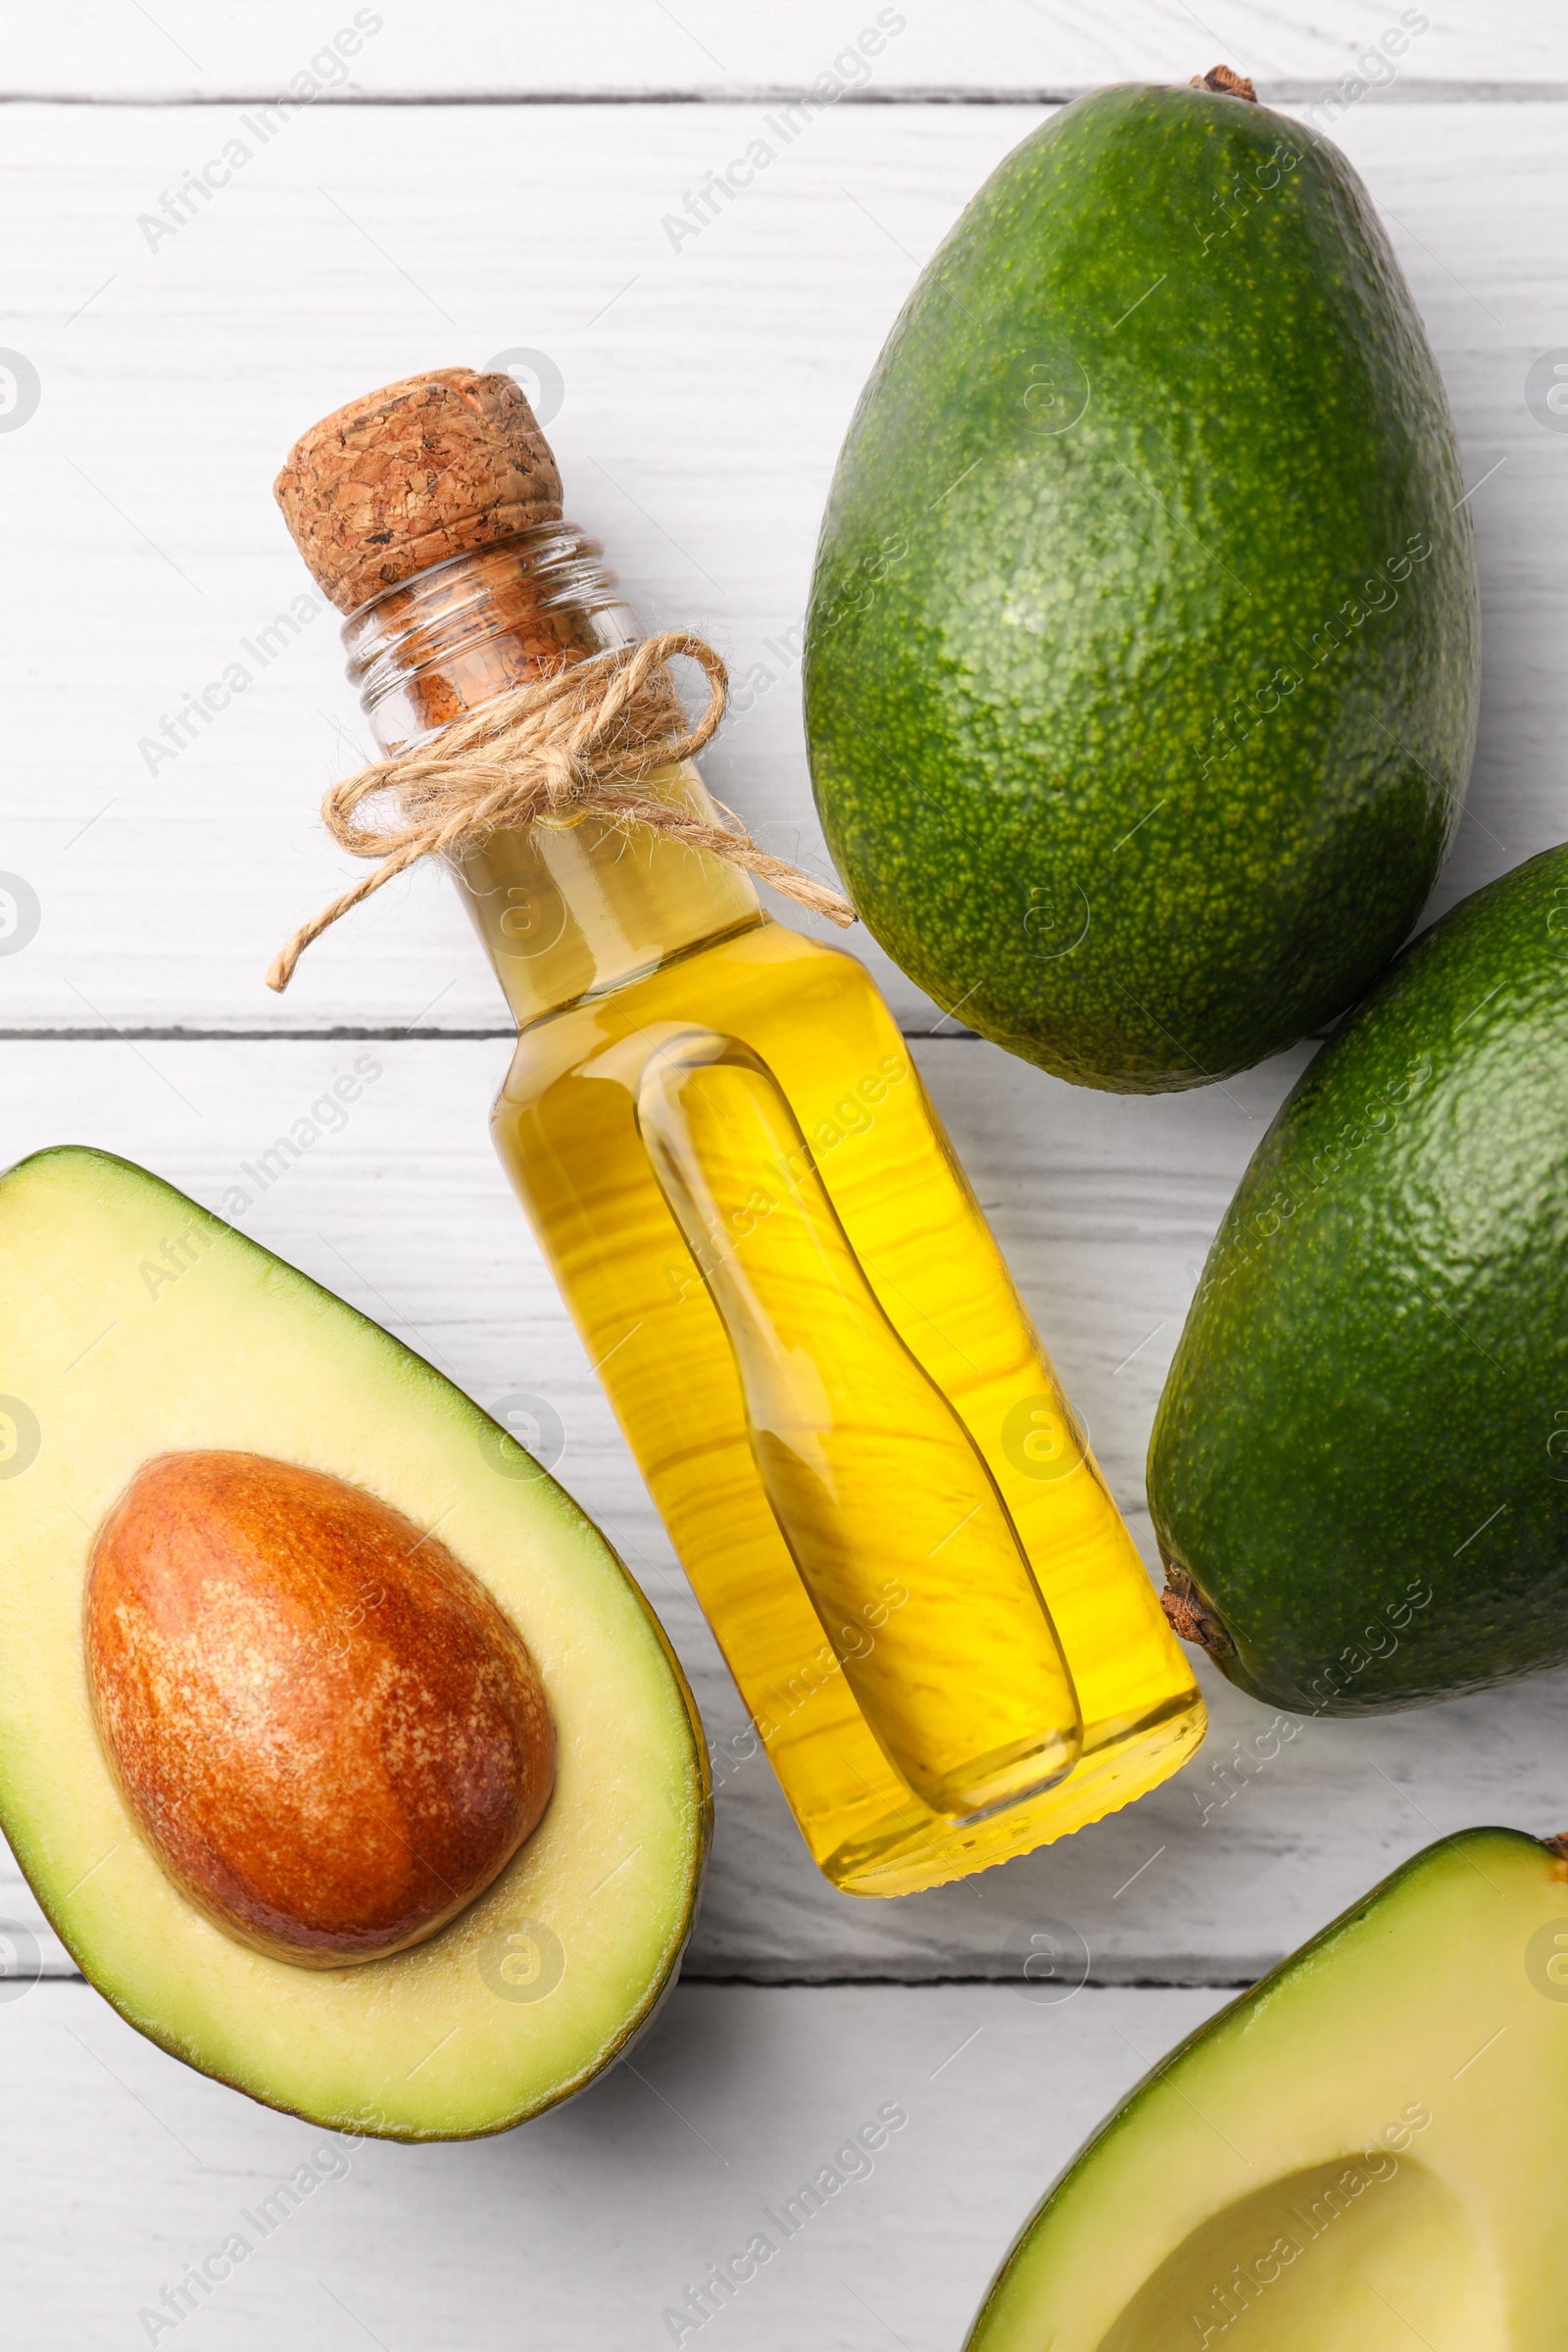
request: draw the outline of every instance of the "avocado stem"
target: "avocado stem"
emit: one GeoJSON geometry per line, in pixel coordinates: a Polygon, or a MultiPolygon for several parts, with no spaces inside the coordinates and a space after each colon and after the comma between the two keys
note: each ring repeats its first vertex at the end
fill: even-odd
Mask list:
{"type": "Polygon", "coordinates": [[[1254,104],[1258,103],[1254,86],[1250,78],[1240,75],[1225,64],[1217,64],[1204,74],[1193,76],[1188,86],[1195,88],[1202,88],[1214,94],[1231,96],[1254,104]]]}
{"type": "Polygon", "coordinates": [[[1230,1653],[1234,1644],[1223,1623],[1203,1599],[1188,1571],[1166,1561],[1167,1586],[1160,1597],[1164,1614],[1179,1639],[1202,1647],[1215,1658],[1230,1653]]]}

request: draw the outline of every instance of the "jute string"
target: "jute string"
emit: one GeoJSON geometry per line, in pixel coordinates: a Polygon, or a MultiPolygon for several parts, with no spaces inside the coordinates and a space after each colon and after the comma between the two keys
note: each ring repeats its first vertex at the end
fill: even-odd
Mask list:
{"type": "Polygon", "coordinates": [[[493,832],[570,809],[604,817],[619,827],[642,825],[746,869],[808,909],[846,927],[858,918],[842,895],[759,847],[733,812],[716,803],[724,822],[718,826],[635,789],[647,774],[694,756],[711,739],[723,716],[729,687],[725,663],[706,640],[686,632],[668,632],[529,682],[448,726],[427,743],[369,765],[332,787],[322,805],[323,821],[338,846],[358,857],[380,860],[372,873],[299,928],[267,972],[268,986],[285,990],[303,952],[326,929],[398,874],[425,857],[457,855],[480,847],[493,832]],[[705,670],[710,690],[707,709],[688,729],[665,663],[684,655],[705,670]],[[364,806],[381,797],[379,814],[364,806]]]}

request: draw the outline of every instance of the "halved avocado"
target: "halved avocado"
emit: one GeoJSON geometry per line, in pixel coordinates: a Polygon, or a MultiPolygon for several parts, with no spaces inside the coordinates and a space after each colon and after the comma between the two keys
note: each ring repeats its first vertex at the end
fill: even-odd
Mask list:
{"type": "Polygon", "coordinates": [[[995,2282],[968,2340],[969,2352],[1560,2352],[1568,2295],[1568,1844],[1487,1828],[1432,1844],[1160,2063],[1090,2142],[1025,2227],[995,2282]]]}
{"type": "Polygon", "coordinates": [[[96,1988],[139,2031],[197,2069],[323,2127],[409,2140],[478,2135],[523,2122],[581,2088],[622,2051],[673,1981],[694,1918],[712,1819],[705,1749],[692,1696],[655,1617],[599,1531],[513,1439],[418,1356],[331,1295],[147,1172],[107,1154],[74,1147],[38,1153],[0,1180],[0,1824],[51,1923],[96,1988]],[[423,1943],[356,1965],[309,1968],[245,1946],[199,1909],[161,1862],[120,1789],[95,1720],[84,1657],[84,1593],[95,1538],[146,1463],[181,1454],[268,1458],[347,1482],[439,1538],[516,1628],[541,1680],[555,1730],[555,1783],[544,1817],[486,1890],[423,1943]]]}

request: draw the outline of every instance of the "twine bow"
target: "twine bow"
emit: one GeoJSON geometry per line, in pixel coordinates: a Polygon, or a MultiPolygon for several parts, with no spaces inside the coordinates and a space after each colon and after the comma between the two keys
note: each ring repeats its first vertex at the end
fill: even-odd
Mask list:
{"type": "Polygon", "coordinates": [[[606,817],[619,827],[639,824],[745,868],[802,906],[847,927],[858,917],[841,894],[759,848],[735,814],[718,803],[721,826],[635,788],[651,771],[680,763],[708,744],[722,719],[729,688],[725,663],[706,640],[686,632],[668,632],[529,682],[448,726],[427,743],[369,765],[331,788],[323,804],[322,817],[336,844],[356,857],[379,859],[376,870],[299,928],[268,970],[267,985],[284,991],[305,949],[342,916],[418,859],[478,848],[493,832],[570,808],[606,817]],[[710,701],[696,724],[688,728],[665,665],[677,654],[693,659],[708,676],[710,701]],[[387,796],[383,815],[361,813],[375,796],[387,796]]]}

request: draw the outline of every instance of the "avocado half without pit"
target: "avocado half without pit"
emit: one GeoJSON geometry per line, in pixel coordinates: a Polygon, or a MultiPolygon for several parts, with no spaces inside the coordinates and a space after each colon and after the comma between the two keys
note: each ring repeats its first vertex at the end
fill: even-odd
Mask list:
{"type": "Polygon", "coordinates": [[[1568,2298],[1568,2252],[1562,2225],[1568,2171],[1568,1840],[1479,1828],[1429,1846],[1159,2063],[1087,2144],[1017,2237],[973,2326],[968,2352],[1559,2352],[1568,2298]]]}
{"type": "Polygon", "coordinates": [[[42,1153],[0,1177],[0,1412],[18,1440],[0,1468],[0,1824],[50,1921],[90,1981],[131,2024],[197,2069],[325,2127],[407,2139],[471,2136],[524,2121],[586,2084],[624,2049],[673,1981],[693,1921],[711,1824],[706,1758],[693,1701],[656,1619],[599,1532],[510,1435],[400,1343],[155,1177],[108,1155],[74,1148],[42,1153]]]}

